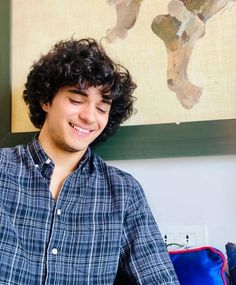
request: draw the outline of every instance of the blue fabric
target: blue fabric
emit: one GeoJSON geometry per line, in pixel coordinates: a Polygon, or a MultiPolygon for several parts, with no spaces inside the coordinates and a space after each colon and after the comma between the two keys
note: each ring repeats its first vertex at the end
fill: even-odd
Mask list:
{"type": "Polygon", "coordinates": [[[232,285],[236,285],[236,244],[234,243],[227,243],[225,247],[226,248],[226,252],[228,259],[228,263],[230,278],[231,276],[232,285]]]}
{"type": "Polygon", "coordinates": [[[149,284],[175,285],[179,284],[164,244],[141,187],[137,181],[130,175],[113,167],[108,166],[99,156],[93,155],[89,149],[77,168],[65,181],[56,202],[49,191],[50,179],[54,168],[54,164],[43,150],[36,139],[30,144],[0,150],[0,285],[23,285],[109,285],[113,284],[118,270],[119,276],[128,276],[128,284],[149,284]]]}
{"type": "Polygon", "coordinates": [[[212,247],[199,247],[201,248],[196,248],[184,250],[170,251],[169,253],[175,269],[177,275],[181,285],[225,285],[227,284],[225,275],[224,270],[226,265],[224,256],[220,251],[212,247]]]}

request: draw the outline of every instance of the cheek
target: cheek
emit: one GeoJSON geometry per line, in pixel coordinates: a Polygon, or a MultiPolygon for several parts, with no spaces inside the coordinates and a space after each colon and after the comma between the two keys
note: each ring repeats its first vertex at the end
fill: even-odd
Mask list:
{"type": "Polygon", "coordinates": [[[105,118],[103,118],[102,122],[104,129],[108,123],[109,118],[108,114],[105,118]]]}
{"type": "Polygon", "coordinates": [[[99,131],[100,133],[103,132],[104,129],[106,128],[108,121],[107,119],[103,119],[99,121],[99,131]]]}

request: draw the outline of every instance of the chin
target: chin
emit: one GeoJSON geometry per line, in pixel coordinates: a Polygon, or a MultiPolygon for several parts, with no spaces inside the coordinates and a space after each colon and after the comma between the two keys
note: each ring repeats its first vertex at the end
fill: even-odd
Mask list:
{"type": "Polygon", "coordinates": [[[85,150],[88,146],[89,145],[85,144],[84,145],[80,143],[80,144],[73,142],[60,142],[59,145],[58,145],[61,150],[69,153],[77,152],[85,150]]]}

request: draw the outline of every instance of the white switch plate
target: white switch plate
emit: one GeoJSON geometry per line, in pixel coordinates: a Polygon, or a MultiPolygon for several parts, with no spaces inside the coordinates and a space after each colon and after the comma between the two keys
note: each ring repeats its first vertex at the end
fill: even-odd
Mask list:
{"type": "Polygon", "coordinates": [[[166,245],[174,244],[167,249],[178,248],[180,247],[178,245],[186,247],[195,247],[204,246],[208,244],[207,239],[207,227],[205,224],[187,225],[183,225],[163,224],[159,224],[159,228],[163,238],[164,241],[166,245]]]}

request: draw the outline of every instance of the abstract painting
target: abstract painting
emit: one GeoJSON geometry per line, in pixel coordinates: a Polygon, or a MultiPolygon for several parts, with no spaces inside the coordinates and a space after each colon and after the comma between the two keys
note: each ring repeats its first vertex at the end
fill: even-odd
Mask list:
{"type": "MultiPolygon", "coordinates": [[[[153,31],[164,43],[166,47],[168,60],[167,73],[167,84],[170,90],[176,93],[176,95],[182,106],[187,109],[191,108],[198,102],[202,92],[201,88],[190,81],[188,77],[187,70],[190,57],[195,44],[197,40],[205,35],[206,23],[211,17],[223,9],[230,3],[235,2],[236,0],[171,0],[168,4],[168,14],[162,15],[157,15],[153,20],[151,27],[153,31]]],[[[111,43],[127,37],[128,31],[130,29],[134,26],[140,11],[140,6],[143,0],[107,0],[111,4],[115,4],[117,20],[115,27],[107,31],[107,40],[111,43]]]]}
{"type": "Polygon", "coordinates": [[[236,44],[236,6],[235,1],[225,0],[104,0],[97,1],[91,0],[43,0],[39,1],[29,0],[13,0],[12,5],[11,71],[12,87],[12,132],[34,131],[28,117],[22,98],[22,93],[27,74],[33,61],[46,52],[56,42],[63,39],[90,37],[94,38],[101,42],[106,50],[114,59],[128,68],[138,86],[134,93],[138,100],[135,102],[136,114],[126,122],[124,126],[176,123],[215,120],[222,120],[236,118],[236,102],[235,98],[236,88],[236,57],[234,52],[236,44]]]}

